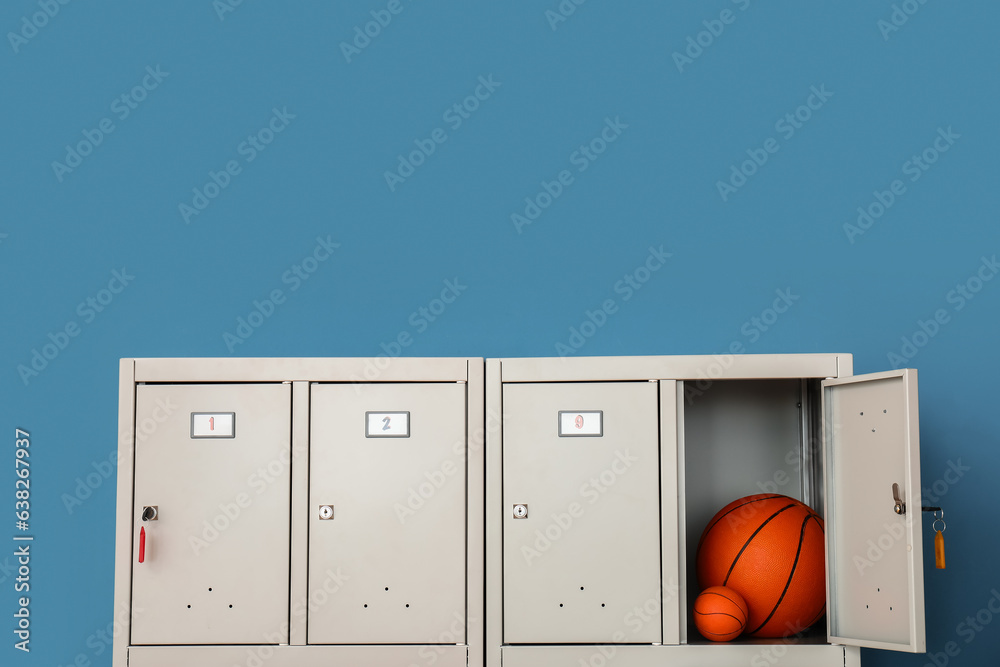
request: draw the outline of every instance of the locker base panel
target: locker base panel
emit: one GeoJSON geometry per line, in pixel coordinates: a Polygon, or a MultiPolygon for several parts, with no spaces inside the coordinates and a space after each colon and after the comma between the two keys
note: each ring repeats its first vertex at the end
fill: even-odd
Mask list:
{"type": "Polygon", "coordinates": [[[433,664],[437,667],[466,667],[468,663],[468,647],[464,645],[347,645],[330,646],[312,645],[307,646],[267,645],[229,645],[225,646],[131,646],[128,650],[128,667],[229,667],[233,665],[247,666],[264,665],[268,667],[405,667],[433,664]]]}
{"type": "Polygon", "coordinates": [[[713,644],[661,646],[649,645],[505,646],[501,650],[503,667],[578,667],[582,665],[613,665],[617,667],[727,667],[846,667],[860,666],[860,652],[859,648],[836,645],[787,645],[778,644],[713,644]]]}

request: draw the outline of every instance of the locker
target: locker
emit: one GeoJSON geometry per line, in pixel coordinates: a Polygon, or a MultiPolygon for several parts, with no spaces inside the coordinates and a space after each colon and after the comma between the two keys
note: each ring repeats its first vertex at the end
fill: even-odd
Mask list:
{"type": "MultiPolygon", "coordinates": [[[[561,359],[503,359],[487,361],[487,411],[502,411],[503,421],[492,425],[487,434],[487,666],[544,667],[612,662],[630,667],[676,664],[860,665],[860,647],[913,652],[925,651],[916,370],[854,376],[851,355],[840,354],[625,357],[561,359]],[[720,508],[739,497],[765,492],[785,494],[808,503],[824,517],[827,548],[827,618],[802,634],[769,640],[740,638],[724,645],[704,640],[694,627],[691,608],[699,592],[695,569],[698,540],[707,522],[720,508]],[[528,568],[521,553],[537,508],[526,498],[542,487],[558,498],[567,498],[581,475],[565,467],[566,443],[590,439],[557,437],[557,412],[599,410],[596,400],[559,401],[555,395],[606,388],[644,387],[652,398],[632,396],[627,399],[637,431],[627,437],[640,443],[648,436],[660,460],[642,467],[658,490],[648,499],[642,478],[629,479],[648,513],[619,533],[611,522],[595,530],[604,540],[575,525],[550,547],[550,567],[528,568]],[[564,597],[568,581],[595,563],[617,563],[655,593],[649,609],[633,602],[600,625],[576,618],[577,628],[564,628],[554,597],[564,597]],[[572,538],[587,543],[587,549],[557,549],[572,538]],[[527,518],[515,517],[515,504],[526,505],[527,518]],[[881,545],[877,557],[870,557],[872,544],[881,545]],[[650,560],[653,582],[646,579],[650,560]]],[[[616,512],[622,523],[639,518],[616,512]]],[[[597,579],[614,582],[617,570],[597,579]]],[[[607,512],[620,509],[609,501],[607,512]]],[[[580,427],[592,429],[586,417],[580,427]]]]}
{"type": "Polygon", "coordinates": [[[655,607],[647,612],[656,619],[631,639],[637,642],[660,642],[659,577],[659,512],[657,402],[656,386],[649,383],[553,383],[504,386],[505,444],[503,453],[504,541],[504,579],[516,583],[504,598],[505,640],[510,643],[610,642],[622,616],[652,597],[655,607]],[[514,510],[518,507],[528,508],[523,517],[514,510]]]}
{"type": "Polygon", "coordinates": [[[484,367],[482,359],[328,359],[123,359],[120,366],[119,459],[115,591],[115,605],[131,612],[114,638],[114,667],[214,667],[221,664],[266,664],[272,667],[309,665],[481,667],[484,654],[484,367]]]}
{"type": "MultiPolygon", "coordinates": [[[[439,643],[442,630],[465,612],[465,507],[466,477],[464,447],[465,431],[465,385],[412,383],[376,385],[314,385],[311,394],[311,439],[309,548],[310,598],[319,598],[325,572],[343,581],[327,603],[315,605],[308,617],[309,644],[439,643]],[[331,507],[332,516],[320,515],[321,507],[331,507]]],[[[453,636],[456,642],[466,639],[463,628],[453,636]]]]}
{"type": "Polygon", "coordinates": [[[136,562],[132,571],[132,643],[137,644],[173,644],[254,643],[280,626],[288,611],[289,532],[290,386],[280,384],[238,385],[144,385],[136,388],[136,421],[150,420],[157,428],[135,443],[135,499],[132,513],[136,554],[140,553],[140,538],[144,532],[143,562],[136,562]],[[223,436],[211,437],[212,432],[222,432],[222,424],[200,437],[190,415],[197,413],[236,416],[223,436]],[[161,424],[154,421],[153,412],[170,408],[169,416],[161,424]],[[143,509],[156,508],[155,520],[142,521],[143,509]]]}
{"type": "Polygon", "coordinates": [[[860,665],[860,647],[915,652],[925,651],[917,377],[913,369],[855,376],[850,354],[476,360],[472,359],[130,359],[121,361],[115,600],[131,614],[114,639],[114,667],[239,664],[360,666],[417,665],[531,667],[609,663],[632,667],[668,664],[860,665]],[[826,531],[826,621],[793,638],[715,644],[702,639],[692,624],[692,603],[699,592],[694,566],[700,532],[716,510],[739,496],[771,491],[801,499],[824,516],[826,531]]]}

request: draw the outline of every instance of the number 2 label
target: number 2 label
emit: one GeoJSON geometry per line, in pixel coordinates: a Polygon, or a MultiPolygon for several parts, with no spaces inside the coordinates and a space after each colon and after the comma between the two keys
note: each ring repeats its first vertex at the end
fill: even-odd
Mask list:
{"type": "Polygon", "coordinates": [[[366,426],[365,435],[369,438],[406,438],[410,437],[409,426],[410,413],[403,411],[384,412],[380,411],[367,411],[365,415],[366,426]]]}

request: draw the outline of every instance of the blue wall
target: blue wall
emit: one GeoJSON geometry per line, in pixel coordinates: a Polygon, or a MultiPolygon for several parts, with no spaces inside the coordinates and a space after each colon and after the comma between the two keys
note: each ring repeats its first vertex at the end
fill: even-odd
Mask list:
{"type": "MultiPolygon", "coordinates": [[[[10,0],[0,8],[2,108],[0,271],[3,296],[2,412],[8,462],[3,501],[13,535],[13,430],[18,426],[32,433],[32,653],[16,652],[9,615],[0,662],[27,665],[111,664],[102,632],[112,620],[114,473],[105,462],[116,449],[117,358],[132,356],[365,356],[378,354],[512,356],[716,353],[741,343],[746,352],[854,352],[857,373],[905,365],[920,369],[922,480],[948,512],[948,570],[925,572],[928,649],[954,665],[987,665],[1000,651],[1000,620],[983,610],[1000,585],[988,490],[1000,470],[994,385],[1000,280],[996,280],[997,226],[997,4],[929,0],[817,3],[722,0],[701,3],[613,2],[453,3],[369,0],[354,3],[154,2],[10,0]],[[442,310],[435,301],[448,288],[459,296],[442,310]],[[781,295],[791,305],[778,317],[768,310],[781,295]]],[[[932,658],[865,651],[865,665],[925,665],[932,658]]],[[[2,614],[15,610],[11,556],[0,556],[2,614]]]]}

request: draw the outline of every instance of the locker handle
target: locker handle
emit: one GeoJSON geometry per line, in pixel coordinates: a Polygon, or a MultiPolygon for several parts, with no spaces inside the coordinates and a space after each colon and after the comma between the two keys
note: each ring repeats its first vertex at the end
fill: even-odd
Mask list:
{"type": "Polygon", "coordinates": [[[146,535],[144,527],[141,527],[140,531],[139,542],[139,548],[138,563],[144,563],[146,535]]]}
{"type": "Polygon", "coordinates": [[[899,489],[899,485],[896,483],[892,483],[892,491],[894,502],[894,511],[897,515],[901,515],[905,514],[905,504],[900,496],[899,489]]]}

